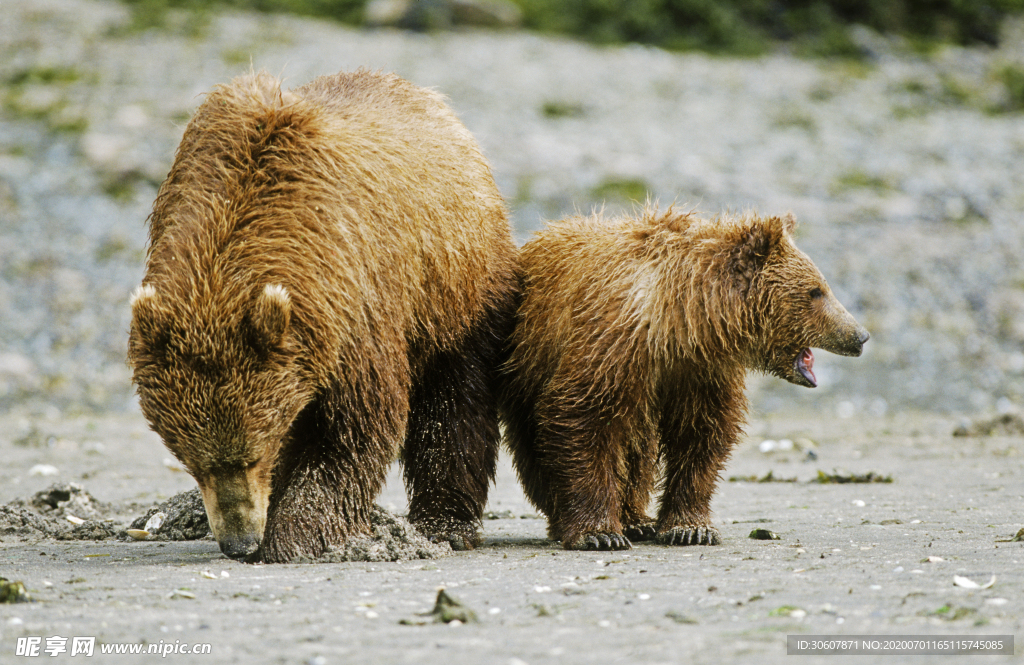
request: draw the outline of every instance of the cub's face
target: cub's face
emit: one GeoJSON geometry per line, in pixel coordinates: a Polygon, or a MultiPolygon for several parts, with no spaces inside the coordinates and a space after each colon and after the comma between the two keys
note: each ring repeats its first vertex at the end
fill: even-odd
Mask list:
{"type": "Polygon", "coordinates": [[[269,287],[257,297],[244,321],[234,327],[213,325],[199,317],[182,317],[165,304],[157,288],[142,286],[133,297],[129,356],[143,414],[169,450],[183,463],[199,485],[213,533],[225,555],[240,559],[256,551],[262,539],[270,495],[272,475],[284,437],[304,403],[293,353],[289,352],[287,332],[290,307],[287,293],[278,287],[269,287]]]}
{"type": "Polygon", "coordinates": [[[812,388],[818,385],[813,369],[814,359],[812,347],[847,356],[859,356],[870,335],[834,297],[824,278],[810,259],[794,246],[787,233],[782,237],[769,255],[758,276],[759,324],[761,331],[760,349],[754,363],[757,368],[796,384],[812,388]]]}

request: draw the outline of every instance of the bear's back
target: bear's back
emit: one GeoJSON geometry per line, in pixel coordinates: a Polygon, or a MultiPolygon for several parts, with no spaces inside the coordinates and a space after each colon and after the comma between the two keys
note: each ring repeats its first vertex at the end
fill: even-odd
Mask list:
{"type": "Polygon", "coordinates": [[[490,292],[509,279],[514,254],[504,203],[474,139],[436,93],[415,86],[393,75],[360,71],[321,77],[293,91],[282,91],[278,80],[263,72],[240,77],[210,93],[189,123],[170,173],[159,194],[150,219],[151,271],[159,273],[186,254],[193,263],[192,275],[238,274],[256,290],[268,274],[293,287],[298,311],[335,306],[354,333],[364,303],[387,310],[411,340],[443,331],[446,338],[465,328],[490,292]]]}

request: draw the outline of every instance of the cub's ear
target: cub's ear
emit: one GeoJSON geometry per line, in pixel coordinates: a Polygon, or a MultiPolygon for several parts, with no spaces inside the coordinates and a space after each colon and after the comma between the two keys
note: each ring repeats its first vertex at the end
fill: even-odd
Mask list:
{"type": "Polygon", "coordinates": [[[166,345],[168,338],[168,314],[163,307],[155,287],[151,285],[142,285],[133,292],[130,301],[130,306],[132,315],[128,357],[129,363],[133,365],[142,353],[156,354],[166,345]]]}
{"type": "Polygon", "coordinates": [[[291,313],[291,301],[290,296],[286,288],[280,285],[267,285],[255,300],[250,315],[250,319],[258,346],[268,350],[279,347],[283,341],[289,325],[291,313]]]}
{"type": "Polygon", "coordinates": [[[736,236],[731,252],[729,261],[730,271],[736,278],[741,291],[746,292],[757,273],[762,269],[773,248],[781,240],[782,228],[756,219],[753,224],[745,226],[736,236]]]}
{"type": "Polygon", "coordinates": [[[792,235],[797,226],[797,221],[792,212],[788,212],[778,218],[784,232],[788,235],[792,235]]]}

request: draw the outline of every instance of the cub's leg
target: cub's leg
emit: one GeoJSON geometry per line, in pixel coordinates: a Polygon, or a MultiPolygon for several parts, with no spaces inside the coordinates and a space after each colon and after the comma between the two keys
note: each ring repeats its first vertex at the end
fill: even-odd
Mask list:
{"type": "Polygon", "coordinates": [[[620,550],[632,547],[622,528],[622,484],[624,480],[624,452],[628,447],[629,432],[635,425],[632,410],[625,406],[618,412],[575,399],[569,394],[538,405],[538,448],[549,471],[552,511],[549,515],[549,535],[560,538],[565,549],[580,550],[620,550]]]}
{"type": "MultiPolygon", "coordinates": [[[[507,377],[501,404],[501,418],[505,428],[505,439],[525,495],[532,505],[547,516],[551,516],[552,510],[550,476],[548,469],[538,449],[536,417],[533,408],[536,397],[532,392],[532,386],[526,387],[508,385],[515,377],[507,377]]],[[[552,537],[560,541],[560,534],[552,537]]]]}
{"type": "Polygon", "coordinates": [[[653,540],[657,536],[656,521],[648,516],[647,510],[656,482],[658,450],[657,433],[652,431],[649,437],[635,437],[634,446],[626,457],[626,476],[622,491],[622,514],[621,519],[624,535],[632,542],[653,540]]]}
{"type": "Polygon", "coordinates": [[[719,476],[739,435],[746,407],[742,385],[736,386],[723,381],[715,384],[691,382],[676,388],[670,398],[665,400],[661,420],[662,453],[665,465],[665,479],[657,525],[657,542],[673,545],[718,545],[721,536],[710,520],[710,504],[719,476]]]}

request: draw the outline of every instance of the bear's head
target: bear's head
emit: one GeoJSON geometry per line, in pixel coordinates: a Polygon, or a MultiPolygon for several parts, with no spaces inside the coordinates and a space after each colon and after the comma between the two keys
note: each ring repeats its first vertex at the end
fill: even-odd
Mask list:
{"type": "Polygon", "coordinates": [[[143,414],[171,452],[183,463],[200,487],[213,533],[225,555],[240,559],[254,552],[262,540],[270,494],[272,473],[288,429],[310,397],[304,391],[290,323],[292,306],[287,289],[270,284],[254,295],[240,292],[227,302],[224,295],[175,295],[170,284],[163,293],[160,288],[146,283],[134,292],[131,303],[132,317],[128,355],[143,414]]]}
{"type": "Polygon", "coordinates": [[[738,290],[743,294],[750,328],[749,366],[806,387],[817,387],[817,379],[813,371],[813,347],[846,356],[859,356],[869,335],[835,297],[815,264],[793,244],[792,233],[797,222],[791,214],[780,217],[747,217],[731,230],[730,268],[738,290]]]}

